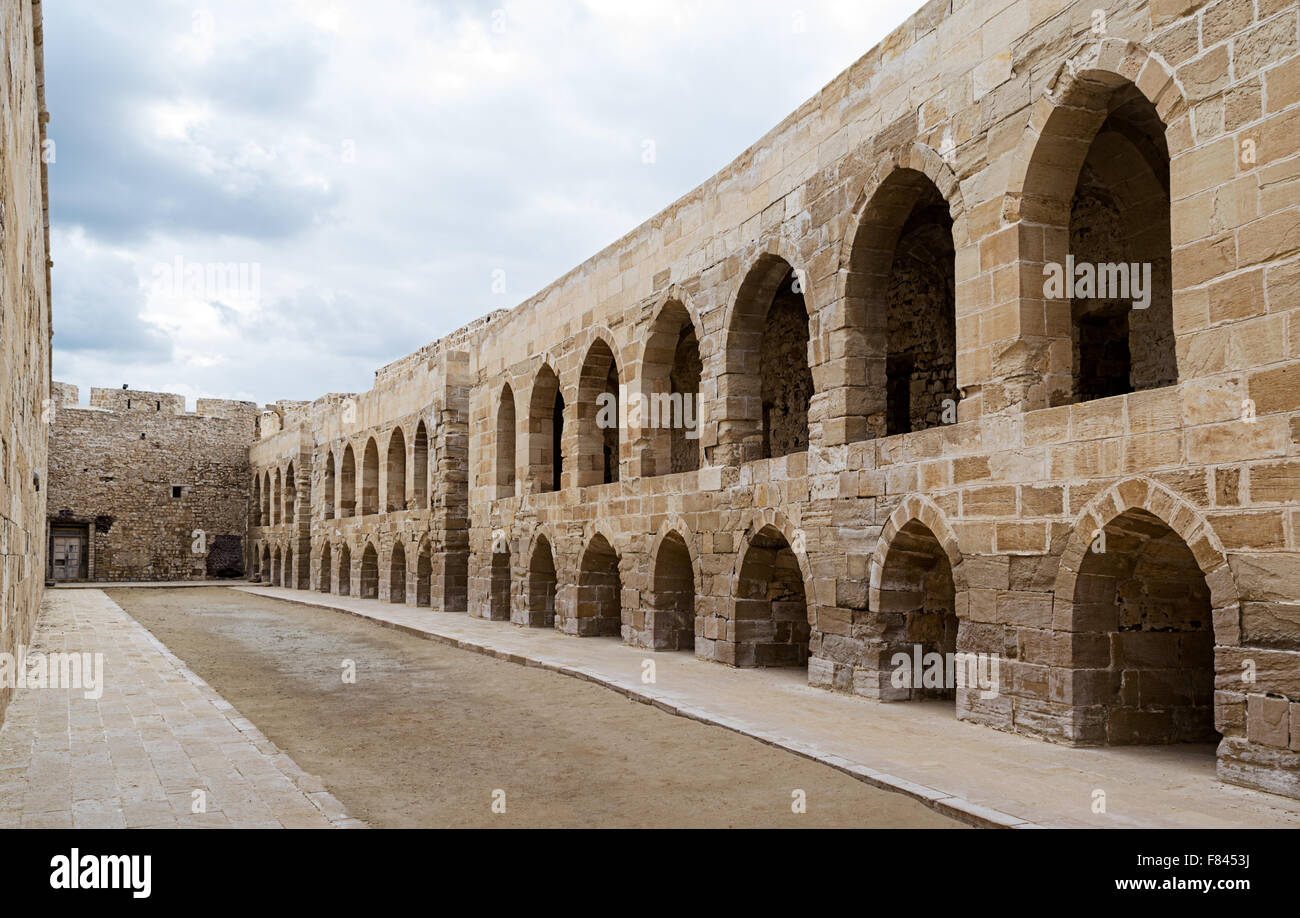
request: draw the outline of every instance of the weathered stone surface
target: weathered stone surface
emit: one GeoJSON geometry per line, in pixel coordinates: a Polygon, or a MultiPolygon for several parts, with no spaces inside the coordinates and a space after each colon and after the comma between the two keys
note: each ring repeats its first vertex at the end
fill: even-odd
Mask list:
{"type": "MultiPolygon", "coordinates": [[[[0,7],[0,34],[7,66],[0,68],[0,120],[4,128],[4,147],[0,155],[0,448],[0,652],[12,653],[31,638],[43,587],[46,550],[44,526],[47,485],[47,414],[50,403],[50,286],[47,217],[47,169],[44,156],[46,133],[41,12],[40,2],[9,2],[0,7]]],[[[0,685],[0,716],[14,689],[0,685]]]]}
{"type": "Polygon", "coordinates": [[[199,399],[196,412],[186,413],[184,396],[124,389],[92,389],[89,407],[79,407],[77,387],[56,383],[60,399],[51,412],[48,511],[51,532],[84,534],[85,542],[78,570],[73,570],[57,550],[48,561],[48,576],[57,580],[132,581],[204,579],[212,566],[212,576],[243,576],[243,544],[248,529],[249,451],[256,435],[259,409],[252,403],[199,399]],[[225,560],[209,559],[220,539],[225,560]]]}
{"type": "Polygon", "coordinates": [[[1224,740],[1219,769],[1229,779],[1300,796],[1289,706],[1300,702],[1297,602],[1300,431],[1300,224],[1295,175],[1297,3],[1160,0],[1124,4],[1099,37],[1090,3],[1061,1],[1055,15],[983,14],[980,3],[932,4],[713,179],[511,311],[492,314],[380,370],[370,391],[268,407],[250,451],[247,569],[284,583],[591,635],[735,666],[807,666],[812,684],[887,702],[944,696],[960,718],[1072,744],[1224,740]],[[954,686],[894,685],[898,655],[998,652],[1005,668],[992,698],[954,686]],[[611,426],[598,421],[600,397],[616,395],[620,408],[638,395],[694,407],[692,437],[639,416],[611,426]],[[1119,266],[1151,273],[1142,304],[1119,266]],[[1048,281],[1069,265],[1089,270],[1058,291],[1048,281]]]}

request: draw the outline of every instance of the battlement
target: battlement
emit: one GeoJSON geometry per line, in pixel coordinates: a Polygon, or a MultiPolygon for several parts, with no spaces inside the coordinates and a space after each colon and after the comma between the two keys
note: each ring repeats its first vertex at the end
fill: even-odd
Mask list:
{"type": "Polygon", "coordinates": [[[256,403],[247,401],[204,398],[196,399],[194,412],[186,411],[186,397],[180,394],[133,389],[91,388],[88,407],[79,404],[79,386],[56,381],[52,384],[52,403],[58,408],[78,409],[83,408],[113,412],[131,412],[144,415],[159,414],[180,417],[238,420],[255,420],[259,411],[256,403]]]}

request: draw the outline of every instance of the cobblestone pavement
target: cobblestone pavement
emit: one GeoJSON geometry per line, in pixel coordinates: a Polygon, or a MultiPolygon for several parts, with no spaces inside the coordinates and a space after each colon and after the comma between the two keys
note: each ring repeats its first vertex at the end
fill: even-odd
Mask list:
{"type": "Polygon", "coordinates": [[[549,629],[526,629],[511,624],[364,599],[275,587],[239,586],[248,592],[339,610],[467,649],[593,681],[672,713],[719,725],[839,768],[873,784],[906,793],[951,816],[980,825],[1016,827],[1255,827],[1300,828],[1300,801],[1218,782],[1212,746],[1198,745],[1079,748],[1053,744],[955,720],[951,705],[924,703],[883,704],[809,687],[803,669],[736,669],[695,659],[690,653],[648,653],[608,639],[570,637],[549,629]],[[654,684],[643,683],[643,662],[653,659],[657,670],[654,684]],[[1096,790],[1105,792],[1105,813],[1094,812],[1096,790]]]}
{"type": "Polygon", "coordinates": [[[102,828],[107,827],[360,827],[316,779],[306,773],[99,589],[47,592],[30,651],[103,653],[104,692],[96,700],[77,688],[18,689],[0,729],[0,827],[102,828]],[[194,813],[195,791],[202,791],[205,812],[194,813]]]}

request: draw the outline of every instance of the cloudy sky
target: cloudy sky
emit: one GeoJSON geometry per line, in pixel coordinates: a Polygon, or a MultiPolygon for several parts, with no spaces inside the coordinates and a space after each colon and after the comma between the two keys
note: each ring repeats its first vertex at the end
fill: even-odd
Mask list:
{"type": "Polygon", "coordinates": [[[56,379],[82,386],[133,386],[202,396],[272,401],[367,389],[375,369],[495,308],[514,306],[711,176],[902,22],[920,0],[573,0],[454,2],[447,0],[55,0],[44,4],[47,95],[54,158],[50,170],[56,379]]]}

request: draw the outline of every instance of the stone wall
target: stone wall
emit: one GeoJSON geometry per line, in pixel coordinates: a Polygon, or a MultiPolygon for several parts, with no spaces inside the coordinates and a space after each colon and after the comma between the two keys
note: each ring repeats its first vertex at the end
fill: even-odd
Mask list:
{"type": "Polygon", "coordinates": [[[250,451],[255,495],[288,478],[299,511],[287,520],[268,506],[251,534],[262,566],[296,587],[352,592],[593,637],[609,633],[616,614],[622,641],[730,665],[806,665],[809,684],[882,702],[947,697],[957,718],[1072,745],[1217,739],[1218,772],[1228,780],[1300,797],[1300,149],[1300,8],[1294,0],[963,0],[935,0],[709,181],[508,313],[492,316],[379,372],[374,389],[292,411],[250,451]],[[618,430],[618,480],[591,477],[608,435],[589,422],[608,366],[628,393],[663,394],[694,369],[674,360],[685,322],[699,345],[700,467],[671,472],[682,440],[633,420],[618,430]],[[1150,266],[1166,292],[1112,325],[1083,322],[1095,306],[1045,284],[1051,269],[1085,252],[1079,182],[1113,210],[1113,257],[1150,266]],[[407,496],[420,483],[414,430],[426,431],[429,504],[354,516],[350,496],[328,499],[373,454],[384,457],[401,428],[407,496]],[[1001,676],[991,696],[966,686],[898,684],[896,654],[910,649],[998,656],[1001,676]],[[925,376],[906,381],[908,431],[890,435],[890,352],[910,352],[925,376]],[[770,435],[772,394],[807,393],[806,438],[770,435]],[[808,316],[805,349],[764,339],[796,289],[808,316]],[[927,339],[919,322],[890,322],[891,306],[948,310],[927,339]],[[947,207],[952,252],[915,226],[949,226],[931,207],[947,207]],[[913,282],[919,257],[952,276],[913,282]]]}
{"type": "MultiPolygon", "coordinates": [[[[47,478],[46,421],[50,395],[50,312],[46,167],[43,156],[47,115],[44,104],[41,3],[15,0],[0,7],[0,47],[6,60],[0,70],[0,275],[0,451],[0,652],[13,653],[30,639],[41,598],[45,557],[44,525],[47,478]]],[[[0,717],[13,690],[0,686],[0,717]]]]}
{"type": "Polygon", "coordinates": [[[57,383],[61,401],[55,407],[50,434],[48,513],[50,527],[86,533],[85,558],[79,578],[94,581],[186,580],[245,575],[243,546],[248,526],[248,451],[256,436],[259,409],[253,403],[198,399],[195,413],[186,413],[184,396],[127,389],[91,389],[90,407],[79,407],[77,387],[57,383]]]}

